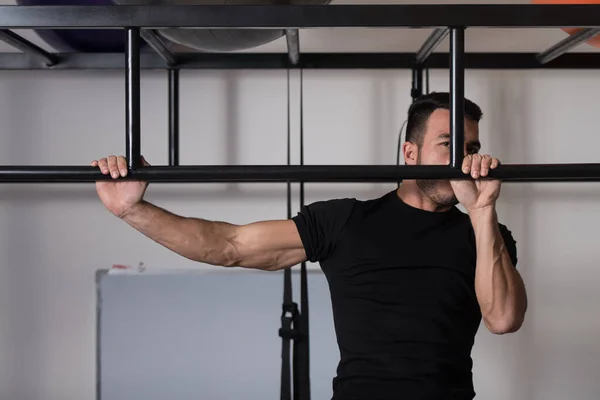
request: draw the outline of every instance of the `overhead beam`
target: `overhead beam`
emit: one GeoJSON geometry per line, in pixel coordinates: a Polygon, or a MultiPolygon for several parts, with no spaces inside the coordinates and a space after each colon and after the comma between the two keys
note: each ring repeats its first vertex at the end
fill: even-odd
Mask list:
{"type": "Polygon", "coordinates": [[[355,27],[382,28],[404,27],[409,28],[430,28],[456,26],[489,28],[508,27],[600,27],[600,5],[580,4],[558,5],[506,4],[384,4],[367,5],[252,5],[248,6],[206,5],[102,6],[0,6],[0,27],[9,29],[80,28],[122,29],[128,27],[157,29],[166,28],[260,28],[285,29],[355,27]]]}

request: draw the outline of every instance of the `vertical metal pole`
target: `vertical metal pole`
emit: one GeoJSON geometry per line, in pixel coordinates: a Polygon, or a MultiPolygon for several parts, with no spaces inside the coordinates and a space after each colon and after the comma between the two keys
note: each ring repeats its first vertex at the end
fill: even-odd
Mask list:
{"type": "Polygon", "coordinates": [[[139,28],[127,28],[126,68],[126,152],[128,163],[129,170],[137,169],[141,164],[141,144],[140,89],[140,43],[141,41],[139,28]]]}
{"type": "Polygon", "coordinates": [[[450,163],[452,167],[457,168],[461,167],[464,156],[464,78],[465,71],[464,68],[464,28],[450,28],[450,85],[451,145],[451,158],[450,163]]]}
{"type": "Polygon", "coordinates": [[[168,75],[169,79],[169,166],[179,166],[179,69],[171,68],[168,75]]]}

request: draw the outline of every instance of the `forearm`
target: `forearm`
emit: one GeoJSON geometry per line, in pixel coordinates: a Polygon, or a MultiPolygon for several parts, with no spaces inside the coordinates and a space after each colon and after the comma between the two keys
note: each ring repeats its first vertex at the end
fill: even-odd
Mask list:
{"type": "Polygon", "coordinates": [[[134,207],[122,217],[125,222],[146,236],[165,247],[191,260],[221,266],[231,266],[235,261],[234,249],[231,244],[235,233],[235,226],[224,222],[211,221],[195,218],[182,217],[144,201],[134,207]]]}
{"type": "Polygon", "coordinates": [[[523,321],[527,305],[527,300],[524,285],[520,275],[513,265],[503,239],[498,225],[497,214],[493,206],[480,211],[469,213],[475,234],[477,251],[475,284],[476,294],[481,310],[484,322],[490,331],[497,333],[513,332],[519,329],[523,321]]]}

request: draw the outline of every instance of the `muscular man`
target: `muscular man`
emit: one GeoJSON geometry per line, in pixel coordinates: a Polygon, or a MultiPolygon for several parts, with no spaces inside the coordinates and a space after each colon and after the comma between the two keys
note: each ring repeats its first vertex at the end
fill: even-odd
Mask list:
{"type": "MultiPolygon", "coordinates": [[[[522,325],[527,306],[526,291],[516,267],[517,257],[515,241],[507,227],[499,223],[495,206],[500,190],[500,181],[481,178],[499,164],[498,159],[479,155],[478,124],[482,114],[479,106],[467,100],[465,104],[465,156],[462,169],[474,179],[457,181],[405,180],[398,189],[367,201],[347,198],[316,202],[305,207],[291,220],[261,221],[243,225],[175,215],[144,200],[146,182],[110,180],[97,182],[97,193],[108,210],[154,241],[189,259],[218,266],[253,268],[274,271],[293,266],[305,260],[320,263],[330,287],[335,328],[341,357],[333,384],[334,400],[425,400],[465,400],[474,398],[471,351],[481,319],[492,333],[501,334],[517,331],[522,325]],[[459,203],[464,206],[466,214],[455,206],[459,203]]],[[[408,165],[449,164],[449,93],[434,93],[420,97],[409,109],[403,156],[408,165]]],[[[127,164],[125,158],[111,156],[91,163],[116,178],[127,175],[127,164]]]]}

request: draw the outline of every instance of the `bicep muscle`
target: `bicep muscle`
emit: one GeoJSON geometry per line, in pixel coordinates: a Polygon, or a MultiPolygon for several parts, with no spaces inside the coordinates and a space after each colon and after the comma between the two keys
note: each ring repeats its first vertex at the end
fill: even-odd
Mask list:
{"type": "Polygon", "coordinates": [[[295,223],[291,220],[275,220],[258,222],[240,226],[236,229],[236,233],[230,241],[231,249],[235,259],[234,264],[241,267],[269,270],[277,270],[290,267],[306,260],[306,254],[295,223]]]}

